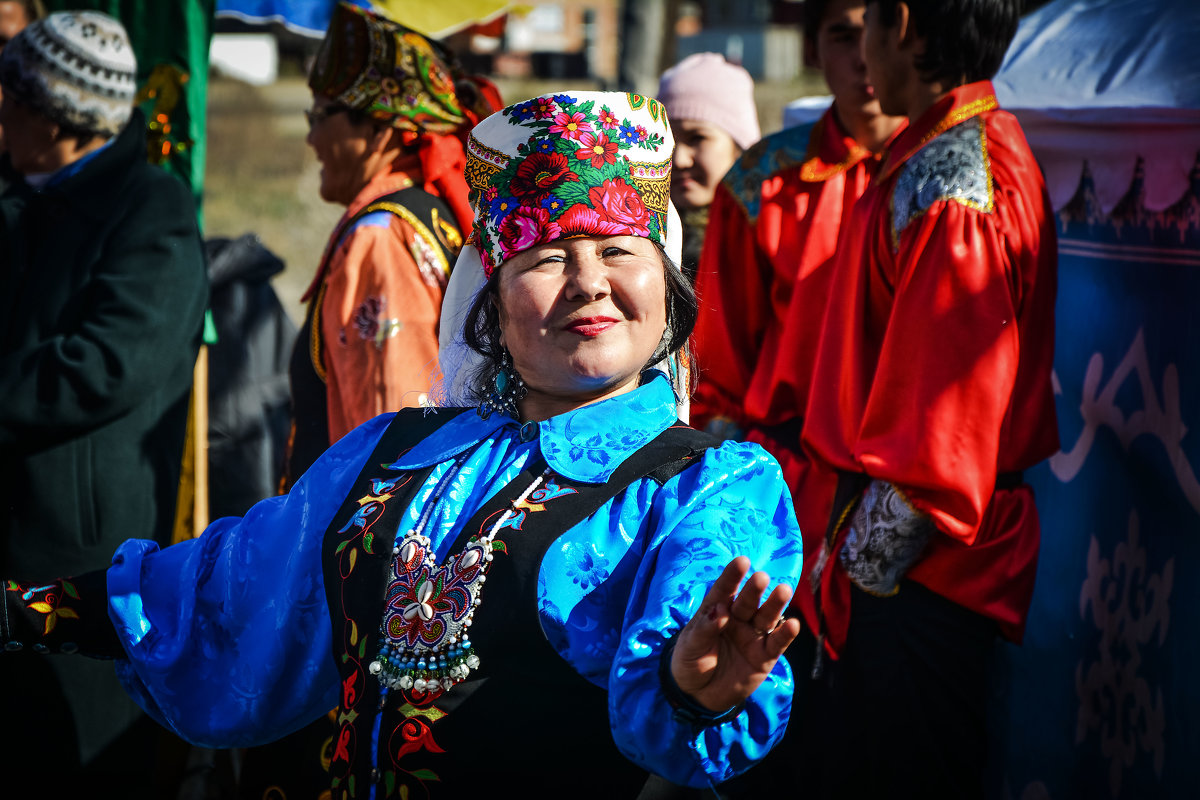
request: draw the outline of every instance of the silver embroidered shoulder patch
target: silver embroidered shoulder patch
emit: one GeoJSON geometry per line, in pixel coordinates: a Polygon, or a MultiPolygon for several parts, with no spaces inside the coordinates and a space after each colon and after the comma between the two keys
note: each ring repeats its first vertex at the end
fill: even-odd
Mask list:
{"type": "Polygon", "coordinates": [[[810,139],[816,123],[810,123],[780,131],[765,137],[745,151],[738,159],[723,178],[723,182],[733,195],[741,204],[751,222],[756,222],[760,211],[762,184],[773,175],[783,170],[804,163],[810,139]]]}
{"type": "Polygon", "coordinates": [[[893,246],[898,246],[900,236],[906,227],[938,201],[954,201],[989,214],[993,209],[993,186],[984,127],[979,117],[972,117],[931,140],[902,166],[892,197],[892,224],[893,246]]]}

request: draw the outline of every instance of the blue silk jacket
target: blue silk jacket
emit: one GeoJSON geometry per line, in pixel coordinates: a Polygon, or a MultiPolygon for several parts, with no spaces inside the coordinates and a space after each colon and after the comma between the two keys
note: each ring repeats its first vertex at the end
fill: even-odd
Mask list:
{"type": "MultiPolygon", "coordinates": [[[[703,787],[732,777],[762,758],[783,734],[791,707],[792,675],[782,658],[736,719],[701,729],[675,719],[661,688],[657,669],[663,646],[695,612],[713,580],[734,556],[745,555],[775,583],[795,584],[801,569],[801,538],[778,464],[757,445],[725,441],[663,485],[645,477],[559,537],[542,561],[538,584],[540,623],[550,643],[581,676],[608,691],[612,737],[628,759],[677,783],[703,787]]],[[[191,741],[210,746],[245,746],[272,740],[299,728],[338,704],[338,682],[321,566],[321,546],[326,530],[392,417],[385,414],[357,428],[328,450],[286,495],[261,501],[242,518],[218,519],[200,538],[159,551],[152,542],[131,539],[119,548],[108,574],[109,609],[129,658],[116,666],[128,691],[155,718],[191,741]]],[[[426,530],[442,562],[464,523],[485,500],[517,476],[539,449],[551,468],[568,480],[605,482],[623,460],[675,422],[675,397],[661,374],[630,393],[568,412],[540,423],[537,436],[522,442],[519,424],[508,416],[463,414],[435,432],[400,459],[404,469],[437,465],[404,516],[415,525],[442,474],[458,454],[476,447],[435,506],[426,530]]]]}

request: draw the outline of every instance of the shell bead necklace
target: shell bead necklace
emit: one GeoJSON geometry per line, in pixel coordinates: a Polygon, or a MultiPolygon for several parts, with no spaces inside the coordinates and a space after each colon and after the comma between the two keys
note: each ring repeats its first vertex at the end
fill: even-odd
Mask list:
{"type": "Polygon", "coordinates": [[[498,531],[517,513],[520,506],[545,480],[551,471],[546,468],[502,514],[483,537],[469,541],[462,551],[438,566],[430,539],[424,532],[438,502],[470,453],[463,453],[443,475],[417,523],[395,545],[380,631],[380,649],[367,669],[385,689],[414,690],[421,693],[443,691],[466,679],[481,664],[468,635],[493,556],[493,541],[498,531]]]}

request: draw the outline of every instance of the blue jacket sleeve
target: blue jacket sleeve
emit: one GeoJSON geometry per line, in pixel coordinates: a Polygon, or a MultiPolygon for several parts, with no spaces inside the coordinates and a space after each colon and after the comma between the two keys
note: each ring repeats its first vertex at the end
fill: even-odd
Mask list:
{"type": "Polygon", "coordinates": [[[707,451],[700,466],[685,470],[658,491],[651,513],[658,517],[631,594],[621,641],[609,679],[609,711],[615,742],[628,758],[675,783],[703,787],[730,779],[763,758],[784,733],[791,708],[792,674],[783,658],[735,719],[700,730],[675,718],[661,687],[658,670],[663,647],[695,613],[712,583],[734,556],[747,555],[754,569],[768,572],[772,587],[782,582],[794,586],[801,573],[802,544],[789,494],[777,462],[756,445],[728,442],[707,451]]]}
{"type": "Polygon", "coordinates": [[[118,549],[108,573],[109,612],[128,657],[116,662],[118,674],[130,695],[155,719],[191,742],[212,747],[248,746],[276,739],[305,725],[338,704],[338,682],[321,567],[322,540],[328,526],[392,417],[385,414],[357,428],[328,450],[286,495],[260,501],[242,518],[217,519],[201,537],[160,550],[151,541],[129,540],[118,549]]]}

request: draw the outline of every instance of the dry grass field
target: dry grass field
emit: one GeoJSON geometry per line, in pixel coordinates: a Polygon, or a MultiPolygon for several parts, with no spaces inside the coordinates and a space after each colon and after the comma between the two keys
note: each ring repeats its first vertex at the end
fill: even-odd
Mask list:
{"type": "MultiPolygon", "coordinates": [[[[235,236],[255,231],[266,246],[282,257],[288,267],[274,282],[285,307],[298,322],[304,313],[298,299],[310,281],[327,240],[343,209],[323,202],[318,195],[318,166],[304,140],[307,132],[303,111],[311,101],[303,79],[289,76],[268,87],[255,87],[230,79],[215,79],[210,83],[208,112],[209,130],[205,204],[205,233],[209,236],[235,236]]],[[[763,133],[779,129],[783,105],[795,98],[825,92],[819,75],[807,74],[797,81],[785,84],[761,83],[755,91],[763,133]]],[[[553,84],[527,81],[500,83],[505,102],[516,102],[547,91],[594,89],[594,84],[557,82],[553,84]]]]}

